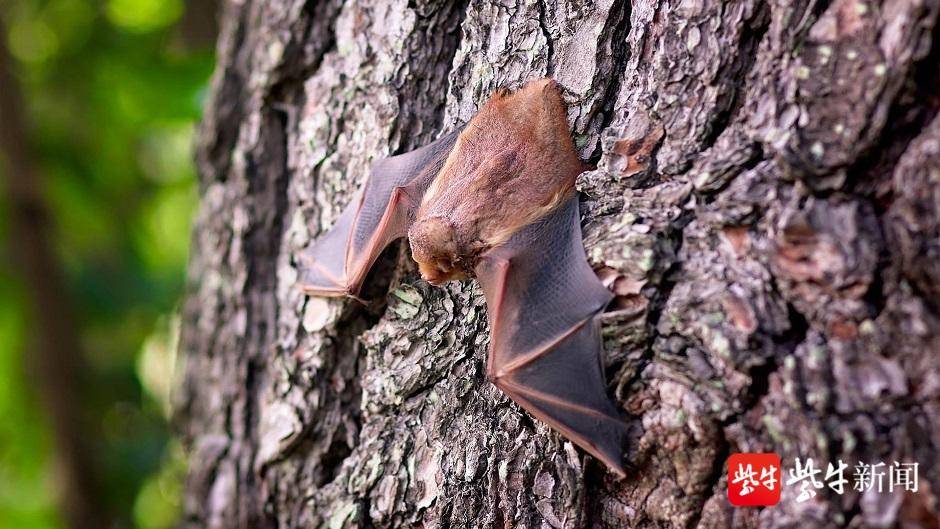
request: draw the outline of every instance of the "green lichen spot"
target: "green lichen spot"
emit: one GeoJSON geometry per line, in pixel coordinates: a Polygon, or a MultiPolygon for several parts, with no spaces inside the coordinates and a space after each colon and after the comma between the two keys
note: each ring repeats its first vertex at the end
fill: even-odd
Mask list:
{"type": "Polygon", "coordinates": [[[724,357],[728,357],[730,354],[730,342],[727,337],[720,333],[716,333],[711,341],[712,350],[718,355],[724,357]]]}
{"type": "Polygon", "coordinates": [[[782,440],[781,431],[775,418],[769,415],[765,415],[762,417],[762,421],[766,429],[768,434],[775,443],[779,444],[782,440]]]}
{"type": "Polygon", "coordinates": [[[402,319],[410,319],[416,316],[419,311],[418,307],[413,306],[408,304],[403,303],[401,304],[396,304],[392,309],[397,316],[402,319]]]}
{"type": "Polygon", "coordinates": [[[652,249],[645,249],[640,259],[637,264],[638,268],[645,272],[649,271],[653,268],[655,261],[654,257],[654,253],[652,249]]]}
{"type": "Polygon", "coordinates": [[[702,171],[695,179],[695,186],[699,188],[703,187],[708,184],[712,176],[709,171],[702,171]]]}
{"type": "Polygon", "coordinates": [[[585,147],[588,143],[590,139],[590,136],[585,134],[579,134],[574,137],[575,144],[577,149],[581,149],[585,147]]]}
{"type": "Polygon", "coordinates": [[[718,325],[724,321],[724,314],[717,312],[707,314],[704,318],[707,324],[712,325],[718,325]]]}
{"type": "Polygon", "coordinates": [[[681,410],[677,410],[675,417],[676,422],[678,425],[682,425],[686,423],[687,417],[685,411],[680,409],[681,410]]]}
{"type": "Polygon", "coordinates": [[[812,406],[814,406],[819,403],[823,402],[823,398],[821,394],[816,392],[808,392],[806,395],[806,403],[812,406]]]}
{"type": "Polygon", "coordinates": [[[407,459],[406,463],[406,467],[409,478],[409,483],[415,483],[416,458],[412,452],[407,459]]]}
{"type": "Polygon", "coordinates": [[[846,431],[843,436],[843,450],[848,453],[853,451],[857,445],[857,440],[855,436],[850,432],[846,431]]]}
{"type": "Polygon", "coordinates": [[[403,319],[410,319],[417,315],[423,299],[420,293],[412,287],[406,285],[393,291],[392,295],[400,301],[400,303],[394,303],[392,307],[393,312],[399,317],[403,319]]]}
{"type": "Polygon", "coordinates": [[[384,469],[382,465],[382,456],[376,451],[367,463],[367,466],[370,470],[367,482],[373,483],[384,473],[384,469]]]}
{"type": "Polygon", "coordinates": [[[814,346],[810,348],[810,356],[813,361],[818,363],[822,363],[825,359],[826,355],[826,348],[819,346],[814,346]]]}
{"type": "Polygon", "coordinates": [[[357,505],[353,503],[349,503],[337,510],[330,518],[328,524],[328,529],[342,529],[345,525],[347,520],[349,520],[356,517],[357,511],[357,505]]]}
{"type": "Polygon", "coordinates": [[[283,56],[285,49],[284,44],[279,41],[273,41],[268,48],[268,58],[271,64],[276,64],[280,62],[283,56]]]}
{"type": "Polygon", "coordinates": [[[813,156],[818,159],[823,157],[825,153],[825,149],[822,143],[817,141],[812,144],[810,148],[810,151],[813,156]]]}
{"type": "Polygon", "coordinates": [[[423,300],[423,299],[419,292],[411,286],[405,285],[393,292],[393,295],[402,301],[411,305],[419,306],[423,300]]]}

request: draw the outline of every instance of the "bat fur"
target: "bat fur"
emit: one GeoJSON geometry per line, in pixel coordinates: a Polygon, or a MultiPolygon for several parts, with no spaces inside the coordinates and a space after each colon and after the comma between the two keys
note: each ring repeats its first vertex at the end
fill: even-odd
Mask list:
{"type": "Polygon", "coordinates": [[[602,348],[598,317],[612,297],[587,264],[582,243],[575,178],[584,169],[570,136],[564,103],[557,83],[541,78],[512,93],[501,90],[494,94],[462,130],[455,131],[418,150],[376,161],[366,185],[331,228],[300,255],[300,286],[311,295],[356,297],[368,271],[383,248],[393,240],[406,236],[422,277],[432,284],[473,277],[481,283],[487,302],[491,338],[486,377],[523,408],[605,463],[616,474],[624,476],[622,457],[627,427],[607,395],[600,359],[602,348]]]}

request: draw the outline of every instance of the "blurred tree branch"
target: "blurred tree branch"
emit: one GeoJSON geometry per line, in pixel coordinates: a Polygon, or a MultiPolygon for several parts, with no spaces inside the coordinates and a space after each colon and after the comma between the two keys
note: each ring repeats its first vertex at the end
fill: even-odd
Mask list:
{"type": "Polygon", "coordinates": [[[179,32],[186,45],[192,49],[200,49],[214,45],[218,32],[218,24],[219,2],[215,0],[189,0],[186,5],[186,9],[178,25],[179,32]]]}
{"type": "Polygon", "coordinates": [[[43,195],[43,176],[33,152],[23,111],[25,102],[12,71],[12,62],[7,45],[6,28],[0,23],[0,124],[0,151],[2,158],[3,185],[9,200],[9,234],[10,250],[19,268],[22,280],[29,294],[30,335],[31,353],[26,360],[37,381],[36,387],[50,420],[53,432],[60,494],[59,502],[68,527],[79,529],[110,526],[109,520],[98,493],[97,471],[89,444],[90,437],[83,427],[81,408],[81,376],[85,371],[80,341],[72,311],[66,295],[61,271],[50,242],[49,216],[43,195]]]}

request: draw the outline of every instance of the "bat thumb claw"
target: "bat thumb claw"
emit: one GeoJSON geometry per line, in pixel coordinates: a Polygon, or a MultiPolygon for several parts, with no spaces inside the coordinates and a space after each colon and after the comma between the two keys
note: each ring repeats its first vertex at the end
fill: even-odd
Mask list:
{"type": "Polygon", "coordinates": [[[627,475],[625,468],[622,466],[612,467],[609,467],[610,471],[619,479],[626,479],[627,475]]]}
{"type": "Polygon", "coordinates": [[[367,307],[370,307],[375,304],[371,301],[366,300],[362,298],[357,295],[350,292],[346,294],[346,297],[355,301],[367,307]]]}

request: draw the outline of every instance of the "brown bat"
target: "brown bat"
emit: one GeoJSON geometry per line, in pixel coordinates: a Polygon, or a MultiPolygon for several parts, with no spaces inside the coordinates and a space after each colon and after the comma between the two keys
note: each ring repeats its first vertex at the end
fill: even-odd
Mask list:
{"type": "Polygon", "coordinates": [[[491,333],[487,377],[511,399],[624,476],[622,450],[626,429],[607,393],[600,360],[601,342],[597,317],[612,297],[588,265],[582,243],[575,178],[583,169],[568,131],[564,102],[555,81],[544,79],[531,82],[515,93],[497,91],[467,125],[418,150],[377,161],[361,195],[348,206],[328,233],[305,250],[301,257],[301,287],[311,295],[356,297],[367,273],[382,250],[394,239],[407,236],[422,277],[432,284],[470,277],[477,277],[486,296],[491,333]]]}

